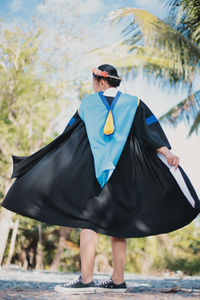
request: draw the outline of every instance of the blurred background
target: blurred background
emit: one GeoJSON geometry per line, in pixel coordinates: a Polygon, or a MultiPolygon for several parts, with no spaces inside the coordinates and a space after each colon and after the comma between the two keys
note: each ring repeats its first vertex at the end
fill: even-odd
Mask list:
{"type": "MultiPolygon", "coordinates": [[[[105,63],[114,65],[125,82],[125,89],[121,82],[120,90],[137,96],[144,101],[158,118],[172,146],[172,151],[180,157],[180,163],[190,178],[199,196],[200,194],[199,176],[200,162],[200,141],[199,136],[200,108],[200,2],[191,0],[108,0],[32,0],[0,0],[0,153],[0,201],[2,201],[6,192],[15,179],[10,180],[12,163],[11,154],[28,156],[53,140],[63,131],[85,95],[93,93],[91,69],[105,63]]],[[[24,269],[75,271],[80,270],[79,245],[80,229],[52,226],[20,216],[0,207],[0,264],[8,267],[13,264],[24,269]]],[[[198,217],[187,226],[172,233],[142,238],[127,239],[127,249],[126,272],[153,274],[177,272],[192,275],[200,273],[200,218],[198,217]]],[[[110,272],[112,268],[112,258],[110,238],[98,233],[98,245],[95,262],[95,272],[110,272]]]]}

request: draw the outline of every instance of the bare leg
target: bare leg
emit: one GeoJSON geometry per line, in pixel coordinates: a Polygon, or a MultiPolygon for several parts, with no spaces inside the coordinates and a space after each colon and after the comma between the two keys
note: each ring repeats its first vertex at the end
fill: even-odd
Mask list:
{"type": "Polygon", "coordinates": [[[126,256],[126,239],[124,238],[111,237],[112,252],[113,262],[113,272],[111,278],[113,279],[114,283],[119,284],[123,282],[124,280],[124,272],[126,256]]]}
{"type": "Polygon", "coordinates": [[[95,231],[88,229],[83,229],[81,230],[80,239],[80,247],[81,265],[82,281],[83,283],[87,283],[93,280],[93,273],[94,267],[95,255],[97,243],[97,234],[95,231]]]}

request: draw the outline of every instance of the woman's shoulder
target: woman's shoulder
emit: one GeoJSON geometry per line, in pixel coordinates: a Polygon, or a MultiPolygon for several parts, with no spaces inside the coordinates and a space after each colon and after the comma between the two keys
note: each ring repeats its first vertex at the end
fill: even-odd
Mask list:
{"type": "Polygon", "coordinates": [[[145,102],[145,101],[140,98],[139,97],[139,102],[138,109],[146,111],[150,111],[150,109],[146,103],[145,102]]]}
{"type": "Polygon", "coordinates": [[[153,115],[152,111],[151,110],[145,102],[146,101],[143,101],[139,96],[139,102],[136,113],[135,118],[137,119],[144,120],[144,119],[149,117],[153,115]]]}
{"type": "Polygon", "coordinates": [[[142,107],[146,106],[145,102],[139,97],[141,96],[130,94],[131,93],[126,93],[122,92],[122,94],[126,96],[131,97],[138,99],[138,106],[142,107]]]}

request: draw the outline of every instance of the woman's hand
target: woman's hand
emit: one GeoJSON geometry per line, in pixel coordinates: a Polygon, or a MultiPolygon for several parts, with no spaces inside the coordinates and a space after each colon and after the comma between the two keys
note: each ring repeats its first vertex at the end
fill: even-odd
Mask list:
{"type": "Polygon", "coordinates": [[[171,166],[175,166],[175,169],[177,169],[179,164],[179,157],[170,152],[171,153],[166,154],[165,156],[168,162],[171,166]]]}
{"type": "Polygon", "coordinates": [[[175,169],[177,169],[179,164],[179,160],[180,161],[179,157],[175,155],[166,147],[160,147],[162,148],[157,148],[156,151],[157,151],[165,156],[169,165],[174,166],[175,166],[175,169]]]}

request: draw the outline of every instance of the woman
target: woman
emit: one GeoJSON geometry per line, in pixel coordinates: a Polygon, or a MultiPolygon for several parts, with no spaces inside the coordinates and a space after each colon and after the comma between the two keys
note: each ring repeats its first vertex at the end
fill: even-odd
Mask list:
{"type": "Polygon", "coordinates": [[[54,290],[66,293],[109,291],[121,292],[126,290],[126,284],[124,280],[124,272],[126,249],[126,238],[141,237],[170,232],[189,224],[198,214],[200,210],[198,197],[189,179],[179,164],[179,158],[171,152],[171,147],[156,117],[142,100],[135,96],[123,93],[117,89],[121,81],[116,69],[112,65],[105,64],[93,69],[93,86],[95,93],[89,95],[83,99],[79,108],[75,113],[61,135],[49,144],[27,157],[13,156],[13,173],[11,178],[17,177],[7,194],[2,205],[6,208],[25,216],[51,224],[81,228],[80,243],[81,265],[81,275],[61,286],[56,286],[54,290]],[[109,279],[95,284],[93,280],[93,271],[98,232],[110,236],[112,245],[113,263],[113,273],[109,279]]]}

